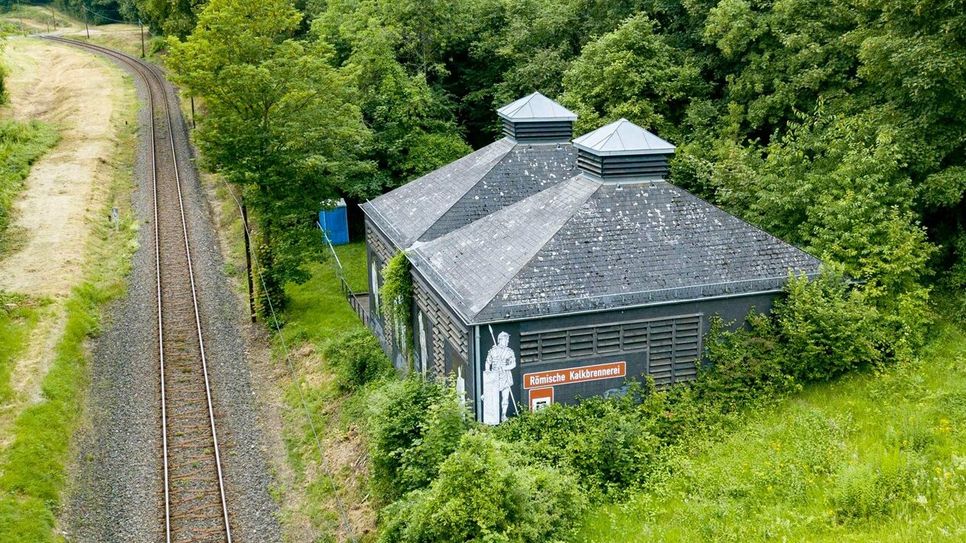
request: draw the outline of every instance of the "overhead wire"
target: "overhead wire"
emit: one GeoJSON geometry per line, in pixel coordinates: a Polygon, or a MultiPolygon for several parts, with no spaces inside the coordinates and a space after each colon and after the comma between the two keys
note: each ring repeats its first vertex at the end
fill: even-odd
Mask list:
{"type": "MultiPolygon", "coordinates": [[[[279,322],[262,269],[258,264],[257,259],[252,259],[252,267],[258,276],[262,286],[263,294],[268,304],[273,324],[282,346],[285,360],[290,376],[295,385],[298,392],[302,411],[310,427],[321,463],[321,467],[325,476],[333,480],[335,479],[333,471],[329,467],[320,438],[302,389],[301,382],[291,360],[290,352],[279,322]]],[[[337,491],[334,495],[343,532],[347,534],[350,541],[354,542],[358,540],[352,532],[345,504],[337,491]]],[[[216,176],[223,185],[238,207],[239,213],[242,214],[242,204],[230,185],[220,176],[216,176]]],[[[242,227],[246,235],[251,239],[251,231],[243,221],[242,227]]]]}
{"type": "Polygon", "coordinates": [[[117,20],[92,10],[85,5],[81,4],[82,8],[89,13],[97,17],[113,22],[124,24],[135,24],[134,22],[128,21],[117,20]]]}

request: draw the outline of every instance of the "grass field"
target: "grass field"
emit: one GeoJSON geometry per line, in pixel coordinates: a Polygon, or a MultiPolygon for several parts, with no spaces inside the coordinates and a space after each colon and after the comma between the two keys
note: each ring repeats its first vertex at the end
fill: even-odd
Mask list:
{"type": "Polygon", "coordinates": [[[56,131],[52,127],[36,121],[21,123],[5,119],[0,121],[0,256],[13,247],[16,234],[9,232],[13,202],[24,187],[24,181],[29,173],[31,164],[55,144],[58,138],[56,131]]]}
{"type": "MultiPolygon", "coordinates": [[[[137,222],[131,209],[130,194],[133,187],[133,162],[136,137],[136,103],[131,101],[119,122],[118,150],[113,166],[115,172],[99,217],[103,218],[92,225],[92,235],[85,250],[84,278],[64,302],[66,322],[63,334],[55,346],[52,363],[42,381],[40,398],[23,409],[14,420],[10,445],[0,456],[0,541],[12,543],[33,543],[62,540],[55,532],[56,520],[67,475],[65,470],[70,454],[70,440],[81,413],[88,380],[86,341],[99,332],[101,312],[107,303],[123,295],[132,255],[136,249],[137,222]],[[117,230],[108,220],[112,206],[120,210],[121,223],[117,230]]],[[[13,337],[12,343],[18,344],[23,342],[23,318],[30,322],[29,307],[27,318],[15,314],[0,318],[0,324],[9,334],[0,333],[0,342],[13,337]]]]}
{"type": "Polygon", "coordinates": [[[668,475],[626,503],[606,506],[588,514],[579,540],[587,543],[673,541],[809,541],[848,542],[965,541],[966,533],[966,334],[961,327],[944,323],[918,362],[872,374],[851,376],[829,384],[811,386],[778,406],[751,416],[746,424],[722,441],[692,441],[677,448],[668,457],[668,475]]]}
{"type": "Polygon", "coordinates": [[[45,301],[35,300],[23,295],[8,293],[0,291],[0,406],[6,406],[11,398],[12,390],[10,383],[10,379],[17,356],[25,349],[30,333],[36,324],[39,316],[38,306],[42,305],[45,301]]]}
{"type": "Polygon", "coordinates": [[[42,32],[48,32],[60,29],[79,26],[83,28],[83,22],[76,21],[50,6],[25,5],[19,4],[12,6],[10,10],[0,15],[10,31],[14,33],[25,34],[32,34],[42,32]]]}

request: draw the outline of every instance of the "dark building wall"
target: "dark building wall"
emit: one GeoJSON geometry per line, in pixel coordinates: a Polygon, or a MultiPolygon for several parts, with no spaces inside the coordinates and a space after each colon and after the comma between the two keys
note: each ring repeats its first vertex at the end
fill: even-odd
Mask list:
{"type": "Polygon", "coordinates": [[[413,325],[417,364],[417,368],[430,378],[442,378],[450,375],[457,386],[471,392],[475,384],[473,368],[469,365],[471,354],[470,329],[456,315],[419,274],[415,269],[413,275],[414,304],[413,325]],[[422,361],[424,348],[428,360],[422,361]]]}
{"type": "MultiPolygon", "coordinates": [[[[479,366],[475,377],[483,382],[487,355],[501,331],[510,335],[509,345],[516,357],[516,367],[513,371],[513,402],[527,410],[534,390],[553,387],[553,402],[571,403],[582,397],[619,393],[626,380],[651,375],[657,384],[663,386],[693,379],[703,353],[703,338],[709,329],[711,316],[718,315],[735,327],[743,325],[745,317],[752,308],[762,312],[770,311],[776,292],[751,295],[556,317],[479,326],[479,366]],[[551,379],[568,370],[598,366],[598,373],[605,376],[620,364],[624,376],[549,385],[526,386],[524,379],[529,374],[537,384],[540,378],[551,379]],[[547,352],[535,348],[535,338],[549,338],[547,352]],[[569,349],[561,355],[559,348],[562,342],[569,349]]],[[[485,409],[482,399],[486,392],[480,389],[475,402],[479,413],[485,409]]],[[[547,390],[539,390],[535,396],[548,394],[547,390]]],[[[511,405],[508,412],[511,417],[515,410],[511,405]]]]}
{"type": "MultiPolygon", "coordinates": [[[[418,273],[413,270],[413,310],[406,340],[412,340],[414,368],[429,378],[441,378],[451,374],[454,379],[462,378],[467,390],[471,390],[474,382],[474,372],[469,365],[471,349],[469,329],[418,273]],[[423,341],[425,346],[427,360],[423,360],[423,341]]],[[[371,292],[374,286],[373,276],[375,271],[375,284],[382,286],[381,272],[387,261],[398,252],[394,244],[373,224],[367,218],[365,226],[367,249],[367,273],[371,292]]],[[[377,303],[384,303],[370,292],[369,309],[377,329],[373,331],[384,339],[387,351],[397,369],[406,370],[408,365],[400,343],[399,331],[386,328],[377,303]]]]}
{"type": "Polygon", "coordinates": [[[383,302],[378,294],[378,290],[383,284],[381,272],[386,263],[398,252],[393,243],[385,236],[367,218],[365,224],[367,255],[367,275],[370,294],[369,299],[369,310],[372,322],[375,326],[374,332],[382,341],[389,357],[393,362],[397,369],[405,369],[407,364],[399,342],[398,333],[385,326],[380,307],[383,302]]]}

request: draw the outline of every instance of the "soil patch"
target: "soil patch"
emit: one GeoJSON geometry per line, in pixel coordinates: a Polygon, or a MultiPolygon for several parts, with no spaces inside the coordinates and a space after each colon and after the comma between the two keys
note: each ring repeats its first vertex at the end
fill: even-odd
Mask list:
{"type": "Polygon", "coordinates": [[[65,46],[32,39],[11,39],[4,53],[11,73],[6,80],[9,98],[6,114],[18,120],[38,119],[58,127],[61,137],[59,143],[33,165],[22,196],[14,206],[16,217],[12,225],[25,238],[19,249],[0,260],[0,288],[36,296],[65,297],[80,278],[86,240],[89,235],[92,213],[101,209],[103,193],[94,188],[109,182],[112,171],[108,160],[115,148],[115,133],[111,122],[125,86],[122,74],[99,58],[65,46]]]}

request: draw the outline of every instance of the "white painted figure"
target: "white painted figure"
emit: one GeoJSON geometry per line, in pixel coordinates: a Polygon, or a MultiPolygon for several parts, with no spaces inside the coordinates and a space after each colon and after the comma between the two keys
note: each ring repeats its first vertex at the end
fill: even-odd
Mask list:
{"type": "Polygon", "coordinates": [[[422,374],[425,376],[427,372],[427,368],[429,364],[428,354],[427,337],[424,321],[423,314],[420,310],[418,314],[418,325],[420,357],[422,374]]]}
{"type": "Polygon", "coordinates": [[[497,342],[489,350],[484,364],[483,381],[483,423],[493,425],[498,424],[506,419],[512,392],[513,378],[512,371],[516,366],[515,354],[509,346],[509,333],[501,332],[497,337],[497,342]]]}
{"type": "Polygon", "coordinates": [[[462,367],[457,365],[456,390],[460,400],[466,402],[467,398],[466,395],[466,391],[465,380],[462,374],[462,367]]]}
{"type": "Polygon", "coordinates": [[[378,284],[377,267],[375,261],[371,261],[370,278],[370,292],[373,297],[374,305],[376,312],[380,311],[379,291],[378,284]]]}

